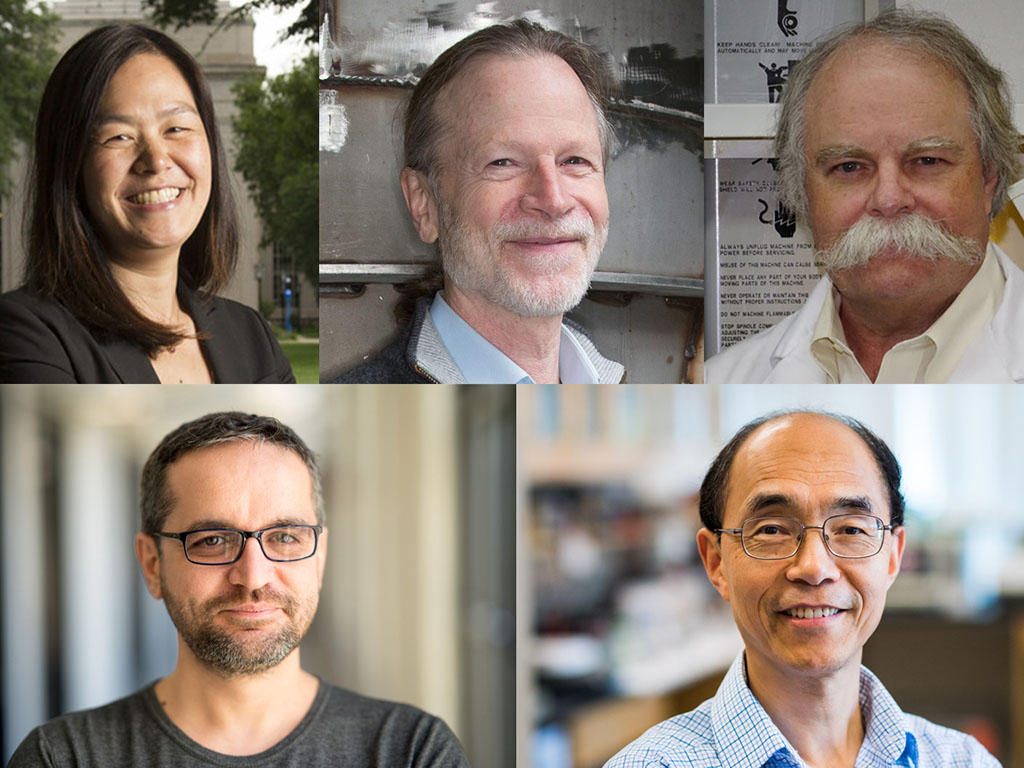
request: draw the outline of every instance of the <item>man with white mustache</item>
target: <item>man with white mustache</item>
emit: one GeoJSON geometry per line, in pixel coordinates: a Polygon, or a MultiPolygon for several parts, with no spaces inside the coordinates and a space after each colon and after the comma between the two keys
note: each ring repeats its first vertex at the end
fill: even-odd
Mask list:
{"type": "Polygon", "coordinates": [[[444,289],[417,302],[413,318],[399,337],[376,357],[339,377],[338,383],[619,383],[623,378],[623,365],[603,357],[581,327],[562,317],[582,300],[608,235],[608,206],[604,178],[613,133],[604,112],[611,76],[601,55],[584,44],[524,19],[479,30],[448,49],[425,71],[406,106],[404,167],[400,179],[404,198],[421,241],[438,244],[444,289]]]}
{"type": "Polygon", "coordinates": [[[1004,383],[1024,381],[1024,273],[989,240],[989,224],[1007,200],[1007,187],[1017,178],[1017,137],[1006,80],[956,26],[938,15],[898,9],[827,36],[793,69],[781,104],[775,142],[782,198],[811,231],[817,260],[826,273],[800,310],[774,326],[711,357],[706,364],[706,382],[781,383],[1004,383]]]}
{"type": "Polygon", "coordinates": [[[903,712],[880,680],[861,664],[864,646],[881,620],[887,592],[899,573],[906,538],[900,466],[888,446],[864,425],[845,416],[796,410],[759,417],[742,427],[716,456],[702,482],[699,505],[702,526],[697,535],[697,548],[711,583],[730,607],[744,645],[713,697],[695,709],[654,726],[609,761],[605,768],[773,768],[851,768],[911,766],[918,768],[999,768],[999,763],[975,738],[903,712]]]}

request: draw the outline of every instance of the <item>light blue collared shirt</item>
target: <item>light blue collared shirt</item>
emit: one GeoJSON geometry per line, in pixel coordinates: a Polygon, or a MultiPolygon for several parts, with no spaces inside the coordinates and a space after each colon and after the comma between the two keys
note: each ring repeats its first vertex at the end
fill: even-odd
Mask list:
{"type": "MultiPolygon", "coordinates": [[[[444,345],[467,383],[494,384],[520,384],[535,383],[530,375],[482,336],[453,310],[443,298],[443,292],[437,292],[429,310],[431,320],[444,345]]],[[[599,374],[578,341],[562,324],[559,348],[559,380],[563,383],[600,383],[599,374]]]]}
{"type": "MultiPolygon", "coordinates": [[[[609,761],[604,768],[807,768],[805,764],[751,692],[746,681],[744,658],[742,651],[723,680],[715,696],[688,713],[676,716],[653,727],[609,761]]],[[[892,768],[899,765],[917,768],[1001,768],[1000,763],[972,737],[902,712],[877,677],[861,666],[859,698],[865,733],[855,764],[856,768],[892,768]]]]}

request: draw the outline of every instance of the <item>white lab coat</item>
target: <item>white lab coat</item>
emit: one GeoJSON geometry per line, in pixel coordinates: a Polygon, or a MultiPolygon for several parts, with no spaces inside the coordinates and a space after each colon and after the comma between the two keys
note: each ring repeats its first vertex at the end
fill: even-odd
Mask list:
{"type": "MultiPolygon", "coordinates": [[[[814,288],[803,307],[774,326],[722,351],[708,360],[705,367],[707,383],[827,383],[827,376],[812,356],[810,346],[819,313],[833,284],[824,276],[814,288]]],[[[989,243],[1006,278],[1002,301],[993,317],[974,338],[949,378],[948,383],[1024,383],[1024,274],[995,244],[989,243]]]]}

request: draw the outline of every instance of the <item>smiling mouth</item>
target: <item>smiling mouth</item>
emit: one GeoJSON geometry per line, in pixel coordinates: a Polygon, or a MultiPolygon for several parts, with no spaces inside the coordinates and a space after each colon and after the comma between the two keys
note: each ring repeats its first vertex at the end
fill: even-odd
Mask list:
{"type": "Polygon", "coordinates": [[[267,603],[247,603],[233,606],[224,610],[258,613],[272,610],[276,610],[279,606],[267,603]]]}
{"type": "Polygon", "coordinates": [[[226,609],[223,613],[230,617],[232,621],[247,622],[262,622],[270,619],[278,613],[276,607],[268,607],[257,609],[247,608],[242,608],[226,609]]]}
{"type": "Polygon", "coordinates": [[[511,241],[515,245],[528,248],[547,248],[556,247],[579,243],[580,242],[577,238],[567,237],[534,237],[532,238],[521,238],[511,241]]]}
{"type": "Polygon", "coordinates": [[[157,190],[150,190],[125,198],[131,203],[146,205],[164,203],[169,202],[179,197],[185,189],[182,188],[167,187],[157,190]]]}
{"type": "Polygon", "coordinates": [[[783,614],[794,618],[807,619],[822,618],[832,616],[840,612],[840,609],[829,607],[797,607],[782,611],[783,614]]]}

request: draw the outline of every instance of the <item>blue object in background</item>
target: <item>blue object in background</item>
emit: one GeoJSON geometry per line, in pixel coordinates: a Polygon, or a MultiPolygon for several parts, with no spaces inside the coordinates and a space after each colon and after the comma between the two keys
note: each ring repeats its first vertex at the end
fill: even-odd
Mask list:
{"type": "Polygon", "coordinates": [[[534,731],[531,744],[532,762],[533,768],[571,768],[572,764],[571,748],[567,731],[559,724],[549,724],[534,731]]]}
{"type": "Polygon", "coordinates": [[[284,295],[284,321],[285,331],[290,333],[292,330],[291,320],[292,308],[292,299],[291,276],[285,276],[284,281],[285,286],[284,295]]]}

